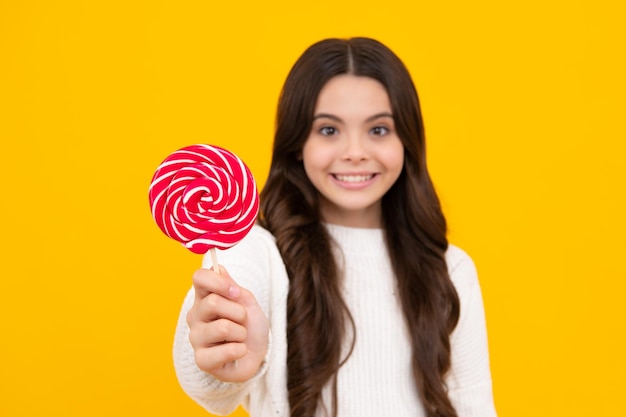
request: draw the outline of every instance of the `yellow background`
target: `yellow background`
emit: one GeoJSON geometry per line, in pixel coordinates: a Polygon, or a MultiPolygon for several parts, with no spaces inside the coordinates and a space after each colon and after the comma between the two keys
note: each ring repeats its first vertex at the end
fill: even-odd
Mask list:
{"type": "Polygon", "coordinates": [[[306,46],[324,37],[362,35],[379,38],[404,58],[420,91],[427,128],[430,167],[451,225],[450,240],[468,250],[478,265],[487,313],[496,403],[501,416],[624,416],[625,350],[626,233],[623,160],[626,156],[623,1],[389,1],[240,2],[186,1],[1,1],[0,6],[0,214],[2,242],[0,269],[0,416],[204,416],[204,411],[184,395],[177,384],[171,362],[171,342],[179,305],[201,260],[161,234],[148,213],[147,186],[156,167],[172,150],[201,141],[225,146],[243,157],[262,186],[268,170],[276,100],[289,67],[306,46]]]}

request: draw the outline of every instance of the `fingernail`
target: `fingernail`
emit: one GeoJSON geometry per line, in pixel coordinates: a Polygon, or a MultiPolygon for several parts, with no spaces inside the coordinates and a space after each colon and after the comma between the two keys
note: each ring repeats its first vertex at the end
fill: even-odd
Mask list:
{"type": "Polygon", "coordinates": [[[234,299],[238,298],[240,294],[240,290],[238,286],[235,286],[233,285],[229,287],[228,291],[229,297],[234,299]]]}

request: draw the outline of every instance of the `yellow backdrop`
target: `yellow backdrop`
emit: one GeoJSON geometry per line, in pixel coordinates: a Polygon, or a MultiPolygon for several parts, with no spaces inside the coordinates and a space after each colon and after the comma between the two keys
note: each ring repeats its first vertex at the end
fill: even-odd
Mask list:
{"type": "Polygon", "coordinates": [[[276,100],[287,70],[307,45],[324,37],[369,36],[383,40],[407,62],[420,92],[427,127],[430,166],[451,224],[450,240],[468,250],[478,265],[487,312],[496,403],[501,416],[625,416],[622,398],[626,325],[623,309],[626,286],[624,169],[622,160],[626,157],[623,2],[547,0],[370,1],[259,2],[75,0],[43,1],[0,1],[0,215],[2,239],[0,270],[0,416],[206,416],[205,412],[180,391],[171,362],[171,342],[179,305],[201,260],[161,234],[150,217],[146,190],[155,168],[172,150],[201,141],[228,147],[246,160],[262,187],[268,169],[276,100]]]}

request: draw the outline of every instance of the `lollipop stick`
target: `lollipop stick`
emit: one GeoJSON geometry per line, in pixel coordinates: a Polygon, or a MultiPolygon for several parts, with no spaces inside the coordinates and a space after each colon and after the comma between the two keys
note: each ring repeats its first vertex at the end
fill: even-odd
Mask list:
{"type": "MultiPolygon", "coordinates": [[[[212,248],[208,251],[210,251],[210,255],[212,260],[213,268],[214,271],[219,274],[220,272],[219,263],[218,265],[216,250],[215,248],[212,248]]],[[[234,368],[238,368],[238,361],[237,360],[233,361],[234,368]]]]}
{"type": "Polygon", "coordinates": [[[216,250],[215,248],[211,248],[210,250],[211,260],[212,258],[213,269],[215,272],[219,274],[220,272],[219,263],[218,265],[216,250]]]}

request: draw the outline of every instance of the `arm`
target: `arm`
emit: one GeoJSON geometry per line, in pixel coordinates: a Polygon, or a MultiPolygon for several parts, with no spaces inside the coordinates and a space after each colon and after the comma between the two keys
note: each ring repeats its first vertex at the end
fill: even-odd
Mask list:
{"type": "Polygon", "coordinates": [[[265,357],[268,349],[267,298],[263,277],[267,275],[263,253],[253,238],[240,243],[238,248],[220,254],[220,259],[226,262],[241,285],[236,284],[224,268],[219,275],[205,268],[194,273],[194,285],[185,298],[178,322],[174,344],[174,362],[177,376],[184,391],[204,408],[213,413],[227,414],[235,410],[239,404],[246,404],[249,392],[266,371],[265,357]],[[264,312],[257,300],[266,308],[264,312]],[[248,291],[245,287],[251,288],[254,292],[248,291]]]}
{"type": "Polygon", "coordinates": [[[245,397],[257,379],[263,375],[265,369],[262,365],[268,348],[268,329],[267,318],[250,292],[236,285],[223,269],[220,276],[204,268],[194,273],[194,286],[187,296],[180,314],[175,337],[174,352],[174,360],[177,376],[184,391],[204,408],[214,413],[229,414],[240,404],[245,402],[245,397]]]}
{"type": "Polygon", "coordinates": [[[460,300],[461,305],[459,321],[451,336],[451,370],[447,379],[450,397],[459,417],[495,417],[496,413],[493,398],[485,317],[482,296],[475,266],[471,258],[461,250],[455,247],[451,247],[447,256],[451,278],[456,287],[460,300]]]}

